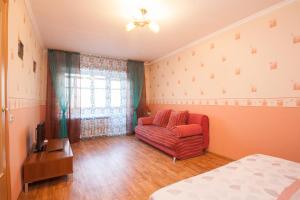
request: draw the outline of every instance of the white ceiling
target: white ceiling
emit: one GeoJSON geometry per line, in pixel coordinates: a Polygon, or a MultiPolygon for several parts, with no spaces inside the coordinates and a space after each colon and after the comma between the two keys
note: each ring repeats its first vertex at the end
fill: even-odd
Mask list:
{"type": "Polygon", "coordinates": [[[151,61],[167,54],[195,40],[205,36],[235,22],[281,1],[282,0],[30,0],[32,12],[41,35],[43,42],[47,48],[59,49],[99,55],[147,61],[151,61]],[[148,8],[149,15],[160,25],[161,29],[158,34],[153,33],[147,28],[142,28],[136,29],[131,32],[125,31],[125,26],[130,20],[134,10],[141,6],[148,8]]]}

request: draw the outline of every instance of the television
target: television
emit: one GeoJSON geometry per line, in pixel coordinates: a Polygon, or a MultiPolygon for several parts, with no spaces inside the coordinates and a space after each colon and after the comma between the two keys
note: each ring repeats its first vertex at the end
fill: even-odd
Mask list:
{"type": "Polygon", "coordinates": [[[45,132],[45,123],[43,122],[41,123],[39,123],[36,128],[36,151],[43,151],[44,149],[45,132]]]}

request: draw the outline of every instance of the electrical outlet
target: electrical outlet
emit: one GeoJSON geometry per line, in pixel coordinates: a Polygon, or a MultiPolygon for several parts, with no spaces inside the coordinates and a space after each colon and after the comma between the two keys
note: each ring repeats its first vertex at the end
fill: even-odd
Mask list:
{"type": "Polygon", "coordinates": [[[12,123],[15,119],[14,115],[10,114],[9,115],[9,122],[12,123]]]}

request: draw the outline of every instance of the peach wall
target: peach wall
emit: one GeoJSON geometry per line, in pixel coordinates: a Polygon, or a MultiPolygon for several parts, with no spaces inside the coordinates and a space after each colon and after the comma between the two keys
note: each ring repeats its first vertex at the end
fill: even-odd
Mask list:
{"type": "Polygon", "coordinates": [[[12,191],[11,195],[12,199],[18,199],[19,194],[23,187],[21,179],[22,175],[22,166],[24,161],[27,156],[27,153],[32,145],[32,142],[35,138],[35,127],[40,121],[45,120],[45,110],[46,110],[45,106],[34,106],[36,107],[31,107],[12,110],[10,114],[14,116],[14,122],[9,124],[9,133],[10,137],[9,138],[10,142],[9,147],[10,160],[11,180],[11,189],[12,191]]]}
{"type": "Polygon", "coordinates": [[[210,131],[211,139],[209,151],[231,158],[237,159],[243,156],[254,153],[263,153],[273,155],[300,162],[299,142],[300,138],[300,58],[300,1],[297,0],[274,10],[265,11],[263,15],[253,16],[246,20],[205,38],[154,61],[145,68],[146,79],[147,101],[153,113],[162,108],[172,108],[176,110],[188,110],[209,115],[210,121],[210,131]]]}
{"type": "Polygon", "coordinates": [[[163,104],[157,105],[151,104],[150,108],[153,113],[160,109],[169,108],[176,110],[188,110],[194,113],[204,113],[209,116],[210,122],[210,142],[209,151],[234,159],[238,159],[249,154],[260,153],[276,156],[295,161],[300,162],[299,142],[300,140],[300,125],[299,121],[300,117],[300,108],[267,107],[227,106],[210,106],[188,105],[179,105],[163,104]]]}
{"type": "Polygon", "coordinates": [[[45,119],[46,80],[47,67],[46,69],[47,57],[46,50],[38,39],[38,35],[35,31],[26,2],[23,0],[9,0],[8,33],[8,53],[7,92],[7,101],[9,120],[8,130],[9,148],[9,163],[11,186],[11,196],[13,200],[17,199],[22,189],[22,165],[27,156],[28,151],[35,139],[35,128],[38,123],[45,119]],[[18,41],[21,40],[24,45],[24,55],[23,60],[18,57],[18,41]],[[36,61],[36,71],[33,70],[33,61],[36,61]]]}

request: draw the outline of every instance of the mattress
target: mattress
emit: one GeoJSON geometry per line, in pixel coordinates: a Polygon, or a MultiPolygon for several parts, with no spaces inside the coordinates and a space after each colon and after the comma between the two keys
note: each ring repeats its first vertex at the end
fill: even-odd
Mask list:
{"type": "Polygon", "coordinates": [[[272,200],[277,199],[285,189],[296,181],[300,179],[300,164],[295,162],[290,161],[275,157],[259,154],[254,154],[230,163],[221,167],[199,175],[189,178],[163,188],[155,192],[150,196],[150,200],[272,200]]]}

